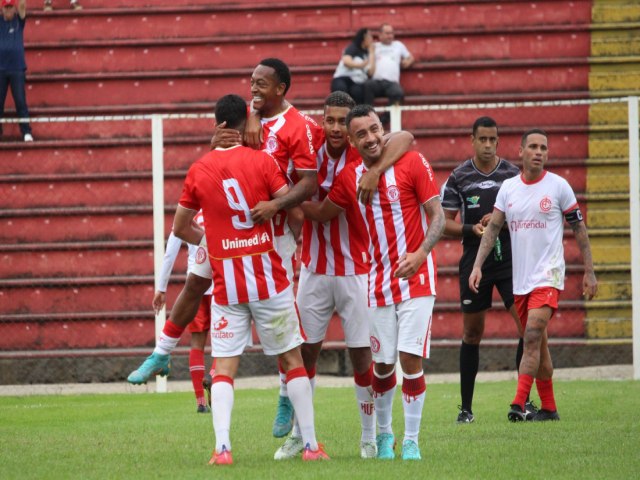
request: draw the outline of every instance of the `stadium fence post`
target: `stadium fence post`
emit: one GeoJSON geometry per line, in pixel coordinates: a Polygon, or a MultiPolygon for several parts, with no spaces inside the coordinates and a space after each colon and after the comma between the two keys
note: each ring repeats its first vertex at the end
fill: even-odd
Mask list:
{"type": "MultiPolygon", "coordinates": [[[[152,165],[153,187],[153,221],[154,243],[154,281],[155,292],[158,289],[164,254],[164,184],[163,157],[163,121],[162,116],[157,114],[152,116],[152,165]]],[[[155,316],[155,333],[156,343],[162,331],[166,318],[165,307],[155,316]]],[[[163,393],[167,392],[167,377],[156,376],[156,393],[163,393]]]]}
{"type": "Polygon", "coordinates": [[[634,380],[640,380],[640,269],[637,265],[640,265],[640,158],[639,125],[639,110],[638,105],[639,97],[633,96],[628,98],[629,157],[630,195],[630,230],[632,290],[632,332],[633,354],[633,376],[634,380]]]}

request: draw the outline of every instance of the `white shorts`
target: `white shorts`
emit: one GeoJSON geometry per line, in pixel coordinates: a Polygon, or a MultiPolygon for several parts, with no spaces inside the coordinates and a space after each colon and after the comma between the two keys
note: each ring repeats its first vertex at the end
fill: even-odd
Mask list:
{"type": "Polygon", "coordinates": [[[289,228],[285,226],[285,234],[282,236],[274,236],[274,247],[279,256],[281,257],[283,266],[285,267],[289,279],[292,284],[294,283],[294,259],[297,248],[297,242],[289,228]]]}
{"type": "Polygon", "coordinates": [[[191,269],[191,273],[193,273],[201,277],[211,279],[213,278],[213,274],[211,264],[209,259],[207,243],[206,236],[203,236],[200,242],[196,251],[195,261],[191,269]]]}
{"type": "Polygon", "coordinates": [[[317,343],[324,340],[328,326],[335,310],[340,317],[347,346],[351,348],[369,347],[369,326],[367,318],[369,313],[367,295],[368,275],[336,276],[317,274],[310,271],[302,265],[301,269],[296,299],[302,324],[306,337],[306,343],[317,343]]]}
{"type": "Polygon", "coordinates": [[[429,358],[431,333],[432,313],[435,300],[435,296],[424,296],[407,300],[391,306],[370,308],[370,329],[371,333],[370,342],[373,360],[377,363],[396,364],[399,351],[419,356],[423,358],[429,358]]]}
{"type": "Polygon", "coordinates": [[[252,317],[265,355],[276,355],[289,351],[303,343],[299,320],[295,305],[292,287],[288,288],[270,299],[234,305],[217,305],[212,302],[211,329],[211,345],[216,357],[231,357],[240,355],[251,342],[251,321],[252,317]]]}

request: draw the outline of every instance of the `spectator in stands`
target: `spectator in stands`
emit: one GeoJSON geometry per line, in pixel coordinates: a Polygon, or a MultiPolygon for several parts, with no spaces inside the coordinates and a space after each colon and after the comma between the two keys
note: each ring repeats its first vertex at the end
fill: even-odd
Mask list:
{"type": "MultiPolygon", "coordinates": [[[[78,0],[70,0],[70,8],[73,10],[81,10],[82,8],[83,7],[79,4],[78,0]]],[[[46,11],[52,11],[53,7],[52,0],[44,0],[44,6],[43,10],[46,11]]]]}
{"type": "MultiPolygon", "coordinates": [[[[394,28],[386,23],[381,26],[379,34],[379,41],[374,43],[374,49],[375,55],[372,56],[372,66],[370,73],[371,79],[366,81],[364,87],[364,103],[373,105],[376,97],[385,97],[389,99],[389,105],[398,105],[404,98],[404,92],[400,84],[400,68],[408,68],[414,63],[415,59],[403,43],[394,39],[394,28]]],[[[382,124],[388,123],[389,113],[381,115],[382,124]]]]}
{"type": "MultiPolygon", "coordinates": [[[[4,106],[9,86],[10,87],[16,108],[18,118],[28,118],[29,114],[26,102],[25,86],[26,72],[26,65],[24,45],[24,34],[26,11],[26,0],[1,0],[3,20],[0,24],[0,119],[4,114],[4,106]]],[[[25,122],[19,124],[25,142],[33,141],[30,124],[25,122]]],[[[2,134],[1,123],[0,125],[0,137],[2,134]]]]}
{"type": "Polygon", "coordinates": [[[372,33],[366,28],[361,28],[355,34],[352,41],[345,49],[342,57],[336,69],[331,85],[331,92],[342,91],[348,93],[358,105],[364,102],[364,84],[368,80],[370,72],[374,66],[373,44],[374,45],[372,33]]]}

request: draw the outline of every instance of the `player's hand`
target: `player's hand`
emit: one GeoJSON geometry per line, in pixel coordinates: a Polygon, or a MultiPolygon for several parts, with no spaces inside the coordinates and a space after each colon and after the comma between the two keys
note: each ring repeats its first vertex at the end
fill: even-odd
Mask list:
{"type": "Polygon", "coordinates": [[[419,250],[415,252],[410,252],[400,258],[397,263],[397,268],[394,274],[395,278],[401,278],[406,279],[413,276],[425,262],[427,257],[425,251],[420,247],[419,250]]]}
{"type": "Polygon", "coordinates": [[[270,220],[277,213],[278,209],[277,205],[272,201],[260,201],[250,210],[251,216],[252,221],[256,224],[261,224],[270,220]]]}
{"type": "Polygon", "coordinates": [[[484,227],[486,227],[491,219],[492,213],[488,213],[484,215],[480,221],[481,225],[484,227]]]}
{"type": "Polygon", "coordinates": [[[165,292],[156,291],[152,302],[152,306],[157,316],[164,306],[166,302],[166,296],[165,292]]]}
{"type": "Polygon", "coordinates": [[[358,201],[365,205],[370,204],[377,189],[380,175],[376,172],[371,170],[368,170],[363,174],[358,183],[356,194],[358,201]]]}
{"type": "Polygon", "coordinates": [[[583,295],[589,300],[593,299],[597,294],[597,281],[594,272],[585,272],[583,278],[583,295]]]}
{"type": "Polygon", "coordinates": [[[210,149],[212,150],[216,148],[228,148],[233,146],[242,144],[242,137],[239,131],[234,129],[226,128],[226,122],[222,122],[222,123],[214,127],[214,133],[210,143],[210,149]]]}
{"type": "Polygon", "coordinates": [[[472,230],[475,235],[479,237],[482,237],[483,234],[485,229],[483,224],[481,222],[474,225],[472,230]]]}
{"type": "Polygon", "coordinates": [[[469,287],[474,293],[478,293],[478,290],[480,282],[482,278],[482,273],[480,268],[476,267],[474,267],[470,275],[469,280],[469,287]]]}
{"type": "Polygon", "coordinates": [[[260,117],[253,113],[252,113],[247,117],[247,122],[245,126],[244,137],[244,141],[245,145],[251,148],[258,150],[262,149],[263,139],[263,130],[261,122],[260,117]]]}

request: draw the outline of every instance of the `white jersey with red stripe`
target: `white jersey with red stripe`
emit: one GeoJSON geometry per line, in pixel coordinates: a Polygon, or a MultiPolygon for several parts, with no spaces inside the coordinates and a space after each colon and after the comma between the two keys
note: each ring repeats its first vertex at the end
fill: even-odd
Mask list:
{"type": "Polygon", "coordinates": [[[543,171],[542,177],[531,183],[526,182],[522,174],[504,181],[497,195],[495,208],[505,213],[511,239],[513,271],[513,294],[525,295],[538,287],[552,287],[560,290],[564,290],[565,265],[563,244],[564,224],[564,214],[578,207],[575,195],[571,187],[565,179],[551,172],[543,171]]]}
{"type": "MultiPolygon", "coordinates": [[[[364,226],[360,213],[352,208],[342,212],[339,216],[324,224],[312,221],[305,220],[303,227],[302,261],[309,271],[318,274],[326,275],[343,276],[355,275],[368,273],[370,265],[368,242],[368,234],[363,233],[364,226]]],[[[320,149],[317,156],[318,178],[318,190],[312,199],[316,201],[321,201],[326,197],[336,178],[346,165],[363,162],[356,148],[349,145],[338,159],[329,157],[326,142],[320,149]]]]}
{"type": "Polygon", "coordinates": [[[422,155],[416,152],[408,152],[381,176],[379,183],[371,204],[364,206],[356,200],[356,192],[358,181],[366,170],[365,164],[361,163],[345,169],[336,180],[332,189],[328,196],[331,201],[345,210],[357,208],[365,221],[370,237],[370,254],[372,262],[369,274],[369,305],[373,307],[394,305],[409,299],[423,296],[436,295],[437,274],[435,252],[430,252],[426,261],[413,276],[406,280],[394,277],[399,258],[409,252],[415,252],[421,247],[428,228],[428,221],[422,205],[432,199],[439,196],[433,172],[429,163],[422,155]]]}
{"type": "Polygon", "coordinates": [[[250,209],[260,201],[268,200],[279,190],[286,186],[286,179],[271,155],[240,146],[227,149],[217,149],[208,153],[192,165],[188,172],[179,204],[183,207],[194,210],[202,209],[209,256],[213,272],[214,298],[218,305],[245,303],[270,298],[281,292],[290,285],[283,264],[273,247],[273,228],[271,223],[257,225],[251,220],[250,209]]]}
{"type": "MultiPolygon", "coordinates": [[[[286,173],[292,185],[299,181],[296,171],[316,171],[316,153],[324,140],[324,134],[322,128],[310,117],[302,113],[293,106],[289,106],[285,111],[273,117],[261,119],[263,130],[263,150],[272,155],[276,160],[282,171],[286,173]]],[[[286,212],[280,210],[273,219],[276,237],[284,235],[286,222],[286,212]]]]}

